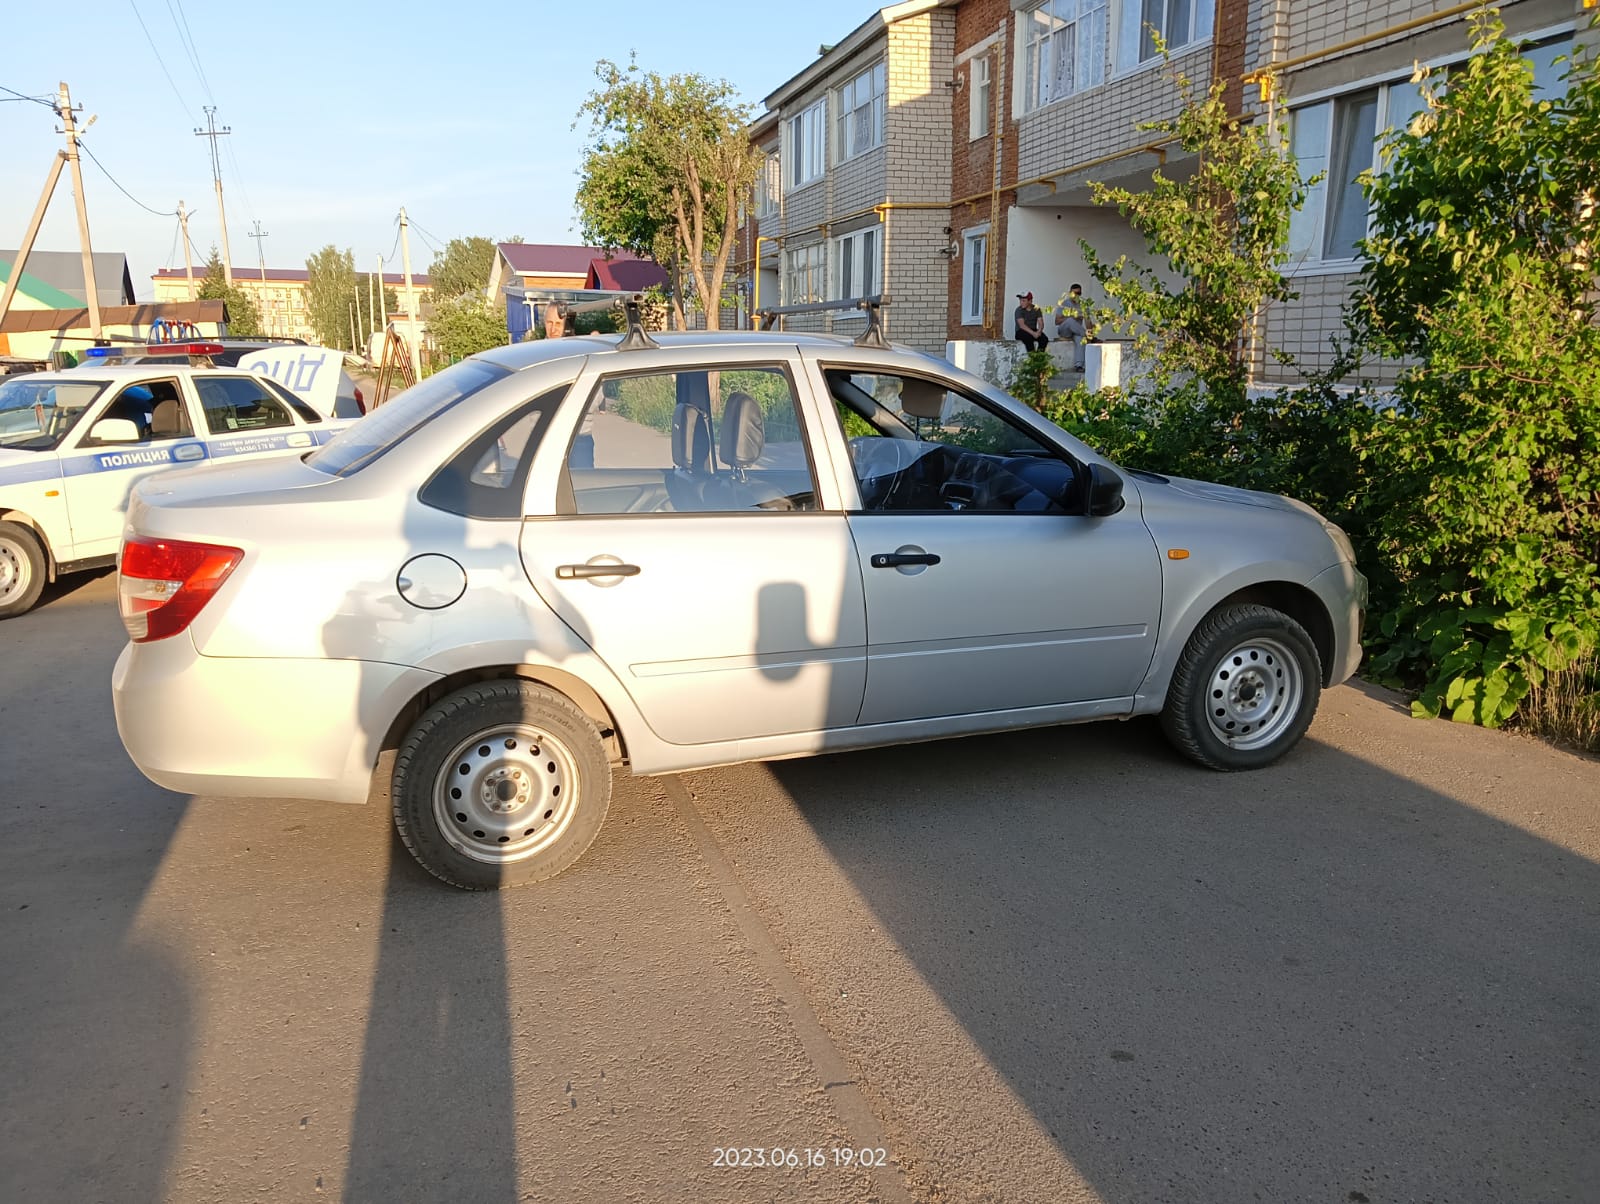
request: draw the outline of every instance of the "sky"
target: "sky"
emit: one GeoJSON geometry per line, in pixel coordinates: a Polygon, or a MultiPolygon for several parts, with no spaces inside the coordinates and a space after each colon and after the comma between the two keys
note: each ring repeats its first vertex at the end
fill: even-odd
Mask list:
{"type": "MultiPolygon", "coordinates": [[[[184,265],[175,212],[180,199],[188,208],[197,269],[220,237],[208,142],[194,135],[209,104],[232,134],[218,140],[233,265],[240,271],[257,264],[260,244],[268,267],[303,267],[306,257],[328,243],[354,252],[357,270],[400,271],[397,214],[404,205],[412,224],[412,270],[423,272],[448,239],[476,235],[556,243],[580,242],[573,201],[586,127],[572,128],[599,58],[623,62],[635,51],[642,68],[726,78],[753,105],[814,59],[820,43],[836,43],[875,11],[870,0],[822,0],[753,6],[703,2],[627,5],[459,0],[425,6],[364,0],[274,0],[269,4],[201,3],[196,0],[92,0],[61,6],[19,2],[9,6],[0,98],[0,248],[19,246],[62,138],[54,112],[11,95],[52,96],[65,80],[82,122],[95,117],[82,142],[103,166],[84,156],[83,175],[93,247],[126,253],[138,298],[150,299],[154,270],[184,265]],[[258,221],[266,239],[249,238],[258,221]]],[[[70,178],[64,171],[35,248],[73,251],[79,247],[70,178]]]]}

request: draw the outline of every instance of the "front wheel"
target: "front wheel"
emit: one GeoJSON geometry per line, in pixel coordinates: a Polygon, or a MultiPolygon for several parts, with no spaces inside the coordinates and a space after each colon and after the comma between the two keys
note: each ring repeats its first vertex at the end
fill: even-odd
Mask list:
{"type": "Polygon", "coordinates": [[[1244,603],[1216,611],[1203,621],[1186,644],[1172,678],[1161,720],[1169,741],[1186,756],[1213,769],[1226,771],[1259,768],[1276,761],[1298,741],[1312,722],[1320,697],[1322,667],[1315,646],[1301,625],[1287,615],[1265,606],[1244,603]]]}
{"type": "Polygon", "coordinates": [[[26,613],[36,605],[44,587],[47,567],[43,548],[32,530],[16,522],[0,522],[0,620],[26,613]]]}
{"type": "Polygon", "coordinates": [[[525,680],[499,680],[472,685],[439,701],[417,721],[396,755],[391,796],[395,825],[407,848],[426,870],[449,884],[472,890],[495,889],[549,879],[572,865],[595,840],[609,806],[611,773],[599,733],[587,716],[567,699],[525,680]]]}

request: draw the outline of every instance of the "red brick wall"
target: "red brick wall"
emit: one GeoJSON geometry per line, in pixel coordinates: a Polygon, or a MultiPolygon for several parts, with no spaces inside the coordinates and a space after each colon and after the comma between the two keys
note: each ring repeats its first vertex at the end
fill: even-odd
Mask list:
{"type": "Polygon", "coordinates": [[[1002,191],[991,203],[992,186],[1016,182],[1016,125],[1011,116],[1012,43],[1009,0],[968,0],[956,9],[956,57],[998,32],[1000,36],[985,51],[954,69],[963,86],[952,90],[951,123],[952,201],[977,196],[978,200],[952,206],[951,239],[959,244],[963,230],[988,222],[991,269],[987,305],[990,328],[962,324],[963,259],[952,256],[949,272],[948,337],[955,340],[1007,336],[1005,298],[997,296],[1004,283],[1003,269],[1007,208],[1015,202],[1015,191],[1002,191]],[[989,135],[976,140],[970,139],[970,103],[974,65],[982,56],[990,59],[993,96],[989,135]],[[996,174],[996,143],[998,134],[1000,158],[996,174]]]}

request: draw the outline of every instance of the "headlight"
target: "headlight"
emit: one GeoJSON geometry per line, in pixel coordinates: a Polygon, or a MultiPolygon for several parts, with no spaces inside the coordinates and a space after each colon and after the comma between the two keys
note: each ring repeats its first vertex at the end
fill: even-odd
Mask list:
{"type": "Polygon", "coordinates": [[[1322,524],[1324,528],[1343,560],[1352,565],[1356,563],[1356,559],[1352,543],[1347,535],[1339,526],[1324,519],[1322,524]]]}

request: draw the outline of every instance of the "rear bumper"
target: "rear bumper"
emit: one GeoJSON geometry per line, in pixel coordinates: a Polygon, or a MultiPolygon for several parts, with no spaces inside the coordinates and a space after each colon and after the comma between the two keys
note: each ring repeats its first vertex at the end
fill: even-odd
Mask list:
{"type": "Polygon", "coordinates": [[[439,675],[404,666],[354,660],[205,657],[199,654],[188,632],[166,640],[124,647],[111,678],[117,729],[132,760],[144,775],[166,789],[201,796],[302,798],[355,803],[366,802],[372,770],[389,726],[404,706],[439,675]]]}

